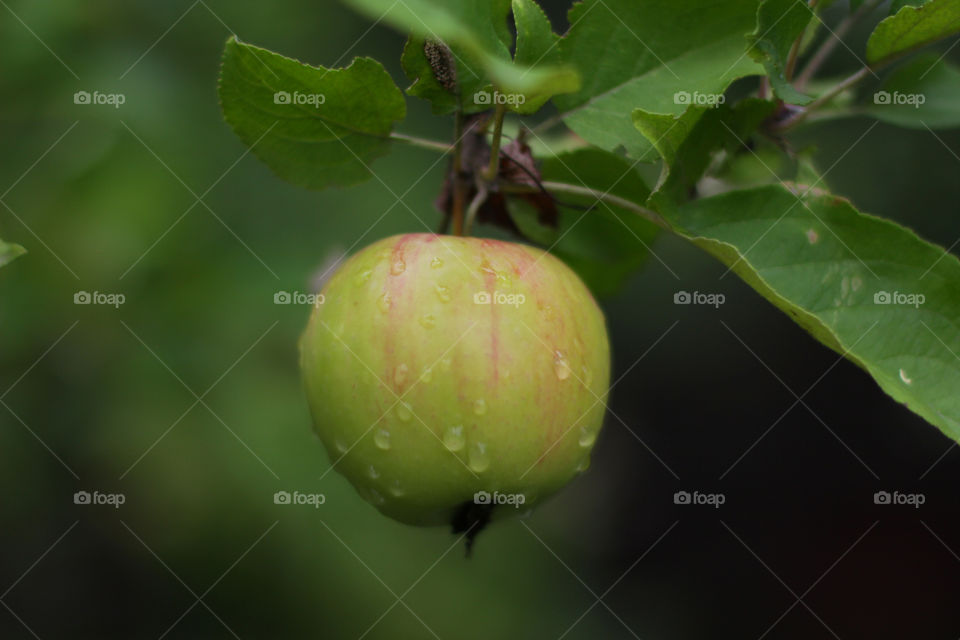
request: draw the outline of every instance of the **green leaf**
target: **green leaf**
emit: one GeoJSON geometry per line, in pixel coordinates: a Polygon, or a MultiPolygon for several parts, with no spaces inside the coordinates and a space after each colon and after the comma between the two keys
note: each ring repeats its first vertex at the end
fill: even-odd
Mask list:
{"type": "Polygon", "coordinates": [[[813,99],[795,89],[787,79],[785,72],[789,53],[795,41],[804,31],[814,15],[808,5],[807,0],[763,0],[758,10],[756,29],[746,37],[751,47],[750,54],[753,58],[764,65],[772,87],[777,96],[787,102],[800,105],[808,104],[813,99]]]}
{"type": "MultiPolygon", "coordinates": [[[[457,90],[461,91],[466,95],[471,95],[487,86],[485,79],[472,73],[471,69],[480,65],[467,65],[463,61],[468,54],[462,53],[458,54],[450,53],[453,59],[452,72],[448,60],[440,65],[448,86],[444,86],[437,78],[437,74],[425,55],[426,39],[412,34],[407,40],[401,58],[401,65],[411,84],[405,91],[410,95],[427,100],[431,103],[433,113],[441,115],[451,113],[456,109],[458,103],[457,90]],[[452,89],[449,85],[450,81],[456,84],[452,89]]],[[[485,110],[488,108],[468,102],[464,106],[468,113],[485,110]]]]}
{"type": "Polygon", "coordinates": [[[26,250],[22,247],[15,244],[6,243],[0,239],[0,267],[4,266],[12,261],[16,258],[26,253],[26,250]]]}
{"type": "MultiPolygon", "coordinates": [[[[534,0],[512,0],[513,14],[517,32],[515,62],[526,67],[535,67],[539,65],[559,65],[560,51],[558,47],[560,37],[553,32],[549,19],[534,0]]],[[[516,109],[519,113],[528,114],[535,113],[555,93],[562,93],[562,91],[546,92],[534,97],[516,109]]]]}
{"type": "Polygon", "coordinates": [[[906,6],[911,6],[916,7],[926,3],[930,0],[892,0],[889,10],[889,14],[892,15],[896,14],[901,9],[906,6]]]}
{"type": "Polygon", "coordinates": [[[695,185],[709,165],[715,151],[725,148],[734,152],[739,150],[775,108],[775,103],[748,97],[731,107],[724,104],[708,109],[692,107],[678,118],[636,110],[633,115],[636,127],[655,147],[664,161],[661,177],[656,188],[658,195],[675,201],[685,199],[689,189],[695,185]]]}
{"type": "MultiPolygon", "coordinates": [[[[540,225],[533,209],[512,198],[510,205],[511,216],[526,236],[545,246],[571,266],[584,280],[596,296],[606,296],[617,292],[628,278],[644,263],[648,255],[648,248],[656,237],[657,227],[624,209],[597,201],[594,197],[563,194],[558,196],[559,210],[558,228],[554,229],[540,225]],[[568,207],[563,204],[576,205],[581,208],[568,207]]],[[[617,155],[594,148],[585,148],[574,152],[562,153],[544,160],[541,167],[543,179],[587,187],[601,193],[608,192],[634,202],[644,202],[649,194],[649,189],[630,163],[617,155]]]]}
{"type": "Polygon", "coordinates": [[[960,260],[891,221],[858,212],[848,201],[822,192],[794,192],[779,184],[729,193],[696,201],[665,214],[685,236],[732,268],[746,282],[822,342],[866,370],[890,396],[944,431],[949,437],[960,441],[960,260]]]}
{"type": "Polygon", "coordinates": [[[960,69],[946,62],[939,56],[931,54],[910,61],[896,69],[883,83],[880,90],[873,95],[873,103],[867,109],[871,115],[883,121],[908,128],[927,129],[960,127],[960,69]]]}
{"type": "Polygon", "coordinates": [[[632,157],[649,161],[657,158],[652,145],[634,126],[632,116],[635,109],[666,115],[678,115],[692,105],[703,105],[714,101],[738,77],[763,74],[763,68],[748,56],[744,37],[756,24],[757,0],[729,0],[721,3],[698,0],[586,0],[573,6],[569,13],[570,30],[561,42],[561,60],[579,70],[584,84],[580,90],[554,99],[566,125],[590,143],[611,151],[623,148],[632,157]]]}
{"type": "Polygon", "coordinates": [[[347,69],[329,69],[310,66],[261,48],[242,43],[232,36],[226,44],[220,76],[219,93],[225,120],[246,145],[280,177],[295,184],[316,189],[357,184],[371,177],[370,162],[388,152],[393,124],[406,116],[404,96],[380,64],[370,58],[356,58],[347,69]]]}
{"type": "Polygon", "coordinates": [[[938,40],[960,32],[960,0],[932,0],[918,7],[905,6],[896,13],[879,23],[869,38],[866,51],[867,61],[871,66],[878,66],[892,59],[938,40]]]}
{"type": "MultiPolygon", "coordinates": [[[[414,36],[413,41],[427,39],[439,40],[449,46],[457,62],[458,79],[465,78],[460,94],[466,112],[488,110],[495,102],[499,91],[508,107],[515,110],[522,105],[555,93],[577,90],[580,78],[573,69],[542,64],[520,65],[511,60],[508,33],[505,24],[511,0],[456,0],[440,3],[429,0],[344,0],[350,5],[378,21],[382,21],[414,36]]],[[[422,63],[409,48],[409,59],[404,69],[415,74],[413,79],[424,82],[425,74],[422,63]]],[[[434,99],[437,94],[429,93],[421,96],[434,99]]],[[[434,109],[442,109],[446,102],[445,98],[439,107],[435,104],[434,109]]]]}

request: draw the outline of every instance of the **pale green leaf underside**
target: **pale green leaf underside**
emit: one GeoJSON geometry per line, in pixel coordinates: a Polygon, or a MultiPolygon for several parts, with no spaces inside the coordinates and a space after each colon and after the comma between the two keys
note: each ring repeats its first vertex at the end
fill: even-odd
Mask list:
{"type": "Polygon", "coordinates": [[[230,37],[225,48],[219,83],[219,95],[225,119],[239,137],[279,176],[295,184],[316,189],[357,184],[371,177],[370,162],[389,151],[392,125],[405,117],[405,101],[402,93],[379,63],[367,58],[357,58],[345,69],[328,69],[310,66],[261,48],[245,44],[230,37]]]}
{"type": "Polygon", "coordinates": [[[719,195],[691,203],[668,216],[691,240],[727,264],[751,286],[785,312],[819,340],[864,368],[890,396],[944,431],[949,437],[960,441],[960,263],[957,258],[893,222],[860,213],[843,199],[820,193],[806,193],[796,186],[801,198],[783,186],[773,185],[719,195]],[[914,300],[923,295],[922,305],[896,303],[914,300]],[[895,303],[883,304],[888,297],[895,303]]]}
{"type": "Polygon", "coordinates": [[[606,150],[625,149],[632,158],[654,160],[656,155],[651,144],[634,126],[631,115],[637,108],[655,114],[674,115],[682,113],[698,99],[722,93],[734,79],[764,73],[763,67],[749,57],[744,36],[756,26],[757,0],[732,0],[720,3],[697,0],[650,0],[641,4],[630,0],[589,0],[574,6],[570,13],[571,30],[561,43],[562,59],[580,70],[584,86],[576,93],[560,96],[554,100],[567,126],[589,142],[606,150]]]}
{"type": "Polygon", "coordinates": [[[929,0],[931,1],[918,7],[906,6],[895,14],[882,21],[875,29],[868,40],[866,54],[868,63],[874,66],[940,39],[960,32],[960,0],[929,0]]]}
{"type": "Polygon", "coordinates": [[[27,252],[24,248],[15,244],[6,243],[0,239],[0,268],[27,252]]]}

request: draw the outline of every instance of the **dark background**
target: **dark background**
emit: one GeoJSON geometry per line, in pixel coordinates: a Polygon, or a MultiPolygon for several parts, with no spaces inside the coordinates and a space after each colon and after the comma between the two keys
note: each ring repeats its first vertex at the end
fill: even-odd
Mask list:
{"type": "MultiPolygon", "coordinates": [[[[228,34],[312,63],[345,66],[354,55],[374,55],[406,86],[397,62],[404,38],[331,2],[87,2],[6,0],[0,8],[0,236],[31,251],[0,274],[0,638],[36,638],[390,638],[957,638],[960,634],[959,453],[940,432],[886,397],[866,374],[820,345],[711,258],[678,239],[661,237],[647,266],[617,297],[603,301],[614,345],[616,386],[590,471],[528,518],[503,521],[482,535],[470,560],[445,529],[414,529],[383,518],[334,473],[311,428],[296,369],[296,343],[307,308],[273,305],[274,291],[309,290],[311,278],[334,252],[424,226],[401,204],[370,228],[398,194],[433,229],[441,219],[432,206],[444,166],[428,151],[400,147],[373,167],[390,189],[373,180],[355,189],[311,193],[283,183],[250,155],[221,119],[215,88],[220,53],[228,34]],[[274,505],[273,492],[293,489],[327,495],[321,509],[274,505]],[[673,305],[676,290],[724,293],[727,303],[719,309],[673,305]],[[121,308],[72,304],[78,290],[123,293],[121,308]],[[77,90],[124,93],[123,107],[75,105],[77,90]],[[673,504],[678,490],[724,494],[721,508],[673,504]],[[879,490],[924,494],[921,508],[873,504],[879,490]],[[122,507],[73,504],[78,490],[124,494],[122,507]]],[[[820,125],[793,141],[797,147],[816,143],[819,164],[830,187],[867,211],[893,218],[950,247],[960,233],[960,134],[879,126],[851,148],[872,122],[854,118],[820,125]]],[[[411,98],[402,132],[446,139],[451,125],[411,98]]],[[[856,59],[841,47],[828,73],[839,75],[856,69],[856,59]]],[[[567,28],[561,2],[550,10],[557,31],[567,28]]],[[[864,30],[847,39],[854,51],[862,51],[864,30]]]]}

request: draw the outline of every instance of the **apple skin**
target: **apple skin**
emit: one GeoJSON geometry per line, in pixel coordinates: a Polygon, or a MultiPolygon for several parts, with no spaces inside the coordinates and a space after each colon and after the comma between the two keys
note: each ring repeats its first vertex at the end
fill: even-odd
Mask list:
{"type": "Polygon", "coordinates": [[[525,510],[558,490],[589,465],[589,455],[603,421],[610,374],[610,351],[604,316],[581,279],[557,258],[534,247],[488,239],[408,233],[378,241],[348,259],[325,284],[323,302],[315,307],[300,343],[302,374],[315,427],[337,469],[381,512],[404,523],[419,525],[449,524],[459,506],[473,501],[476,492],[524,495],[522,509],[508,503],[494,508],[493,518],[525,510]],[[484,305],[482,295],[499,298],[484,305]]]}

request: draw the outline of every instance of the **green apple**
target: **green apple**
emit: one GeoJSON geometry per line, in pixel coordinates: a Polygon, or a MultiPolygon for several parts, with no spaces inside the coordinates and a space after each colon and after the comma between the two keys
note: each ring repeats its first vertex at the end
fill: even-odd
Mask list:
{"type": "Polygon", "coordinates": [[[529,246],[481,238],[410,234],[383,239],[349,258],[328,281],[301,340],[301,370],[316,429],[337,469],[381,512],[407,524],[426,525],[449,523],[470,504],[481,503],[496,517],[530,508],[585,470],[604,415],[610,375],[610,351],[604,317],[584,283],[566,265],[548,253],[529,246]]]}

